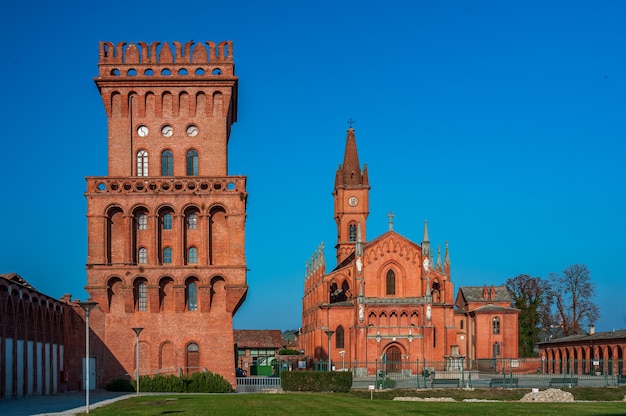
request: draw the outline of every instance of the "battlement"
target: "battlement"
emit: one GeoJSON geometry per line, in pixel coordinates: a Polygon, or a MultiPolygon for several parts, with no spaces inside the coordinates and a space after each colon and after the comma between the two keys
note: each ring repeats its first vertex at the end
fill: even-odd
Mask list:
{"type": "Polygon", "coordinates": [[[170,77],[187,76],[234,76],[233,45],[232,41],[223,41],[217,45],[213,42],[209,41],[202,43],[191,41],[184,44],[174,41],[173,48],[167,43],[154,42],[149,44],[144,42],[130,43],[120,42],[116,45],[110,42],[99,42],[99,78],[140,77],[166,76],[170,77]]]}

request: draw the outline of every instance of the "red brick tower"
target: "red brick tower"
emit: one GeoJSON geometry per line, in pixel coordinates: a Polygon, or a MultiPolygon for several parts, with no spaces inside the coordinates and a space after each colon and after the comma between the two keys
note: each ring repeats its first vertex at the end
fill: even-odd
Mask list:
{"type": "Polygon", "coordinates": [[[99,75],[95,80],[103,100],[108,120],[108,177],[87,177],[88,231],[87,291],[100,306],[93,314],[92,329],[104,344],[103,351],[95,354],[97,369],[103,383],[116,376],[120,364],[128,374],[135,374],[135,335],[131,327],[144,328],[139,337],[140,374],[190,372],[206,370],[222,375],[235,384],[235,366],[232,318],[245,299],[247,290],[244,239],[247,194],[245,176],[229,176],[227,170],[227,151],[231,126],[237,119],[237,78],[234,74],[232,41],[216,44],[212,42],[179,44],[142,43],[134,44],[101,42],[99,48],[99,75]]]}
{"type": "Polygon", "coordinates": [[[367,165],[361,170],[358,157],[354,130],[351,126],[347,132],[346,146],[343,164],[337,169],[333,194],[335,219],[338,229],[338,236],[336,248],[337,263],[339,264],[354,252],[357,239],[357,232],[360,227],[362,239],[366,242],[366,220],[369,213],[369,192],[370,188],[368,178],[367,165]]]}

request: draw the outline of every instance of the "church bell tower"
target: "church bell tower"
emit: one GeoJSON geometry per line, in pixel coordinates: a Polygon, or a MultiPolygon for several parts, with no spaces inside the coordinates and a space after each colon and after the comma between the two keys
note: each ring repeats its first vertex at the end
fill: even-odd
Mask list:
{"type": "Polygon", "coordinates": [[[362,171],[359,162],[354,130],[351,126],[347,131],[346,145],[343,163],[337,169],[333,194],[334,198],[334,215],[337,226],[338,237],[336,247],[337,264],[339,264],[354,252],[359,228],[363,242],[366,242],[366,220],[369,214],[369,184],[366,164],[362,171]]]}

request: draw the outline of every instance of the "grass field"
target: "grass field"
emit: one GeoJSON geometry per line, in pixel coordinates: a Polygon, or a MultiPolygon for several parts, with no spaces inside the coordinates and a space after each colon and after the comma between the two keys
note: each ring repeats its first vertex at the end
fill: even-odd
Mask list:
{"type": "MultiPolygon", "coordinates": [[[[233,415],[251,416],[276,415],[304,416],[321,415],[466,415],[484,416],[495,415],[626,415],[626,403],[618,401],[605,401],[562,403],[524,403],[515,401],[501,402],[412,402],[391,400],[394,396],[437,397],[453,397],[457,389],[450,390],[412,391],[375,393],[373,401],[368,392],[345,393],[224,394],[202,395],[172,395],[142,396],[120,401],[100,408],[92,409],[90,414],[97,415],[233,415]]],[[[505,400],[517,400],[528,391],[495,389],[490,389],[485,392],[492,399],[503,394],[505,400]]],[[[624,389],[591,389],[596,391],[596,400],[611,400],[609,396],[620,400],[624,397],[624,389]],[[598,390],[608,390],[608,397],[606,393],[600,395],[598,390]]],[[[468,394],[468,397],[479,398],[484,393],[458,391],[462,394],[468,394]]],[[[582,397],[594,393],[581,390],[582,397]]]]}

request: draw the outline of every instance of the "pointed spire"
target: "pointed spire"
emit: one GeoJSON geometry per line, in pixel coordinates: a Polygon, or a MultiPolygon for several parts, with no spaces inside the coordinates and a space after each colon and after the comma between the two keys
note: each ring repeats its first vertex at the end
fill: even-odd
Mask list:
{"type": "Polygon", "coordinates": [[[445,246],[445,247],[444,266],[448,266],[449,267],[451,263],[450,264],[449,252],[448,241],[446,241],[445,246]]]}
{"type": "MultiPolygon", "coordinates": [[[[427,258],[431,257],[430,249],[430,245],[428,233],[428,222],[426,219],[424,222],[424,235],[422,243],[422,257],[427,258]]],[[[432,263],[432,257],[431,260],[431,265],[432,263]]]]}
{"type": "Polygon", "coordinates": [[[367,186],[369,185],[368,172],[367,168],[367,164],[364,164],[363,173],[362,185],[367,186]]]}
{"type": "Polygon", "coordinates": [[[436,268],[437,270],[442,271],[443,269],[443,265],[441,261],[441,252],[440,245],[438,245],[438,249],[437,260],[436,268]]]}
{"type": "Polygon", "coordinates": [[[355,250],[357,258],[358,257],[363,255],[363,244],[361,230],[361,224],[357,222],[357,237],[355,250]]]}
{"type": "Polygon", "coordinates": [[[351,126],[347,132],[347,138],[343,166],[343,185],[361,185],[363,179],[358,157],[354,130],[351,126]]]}

